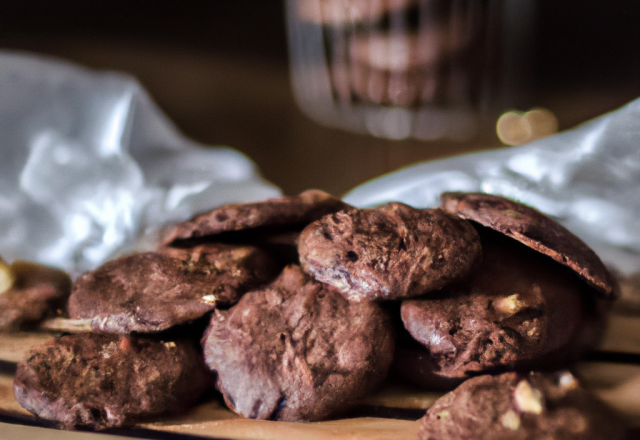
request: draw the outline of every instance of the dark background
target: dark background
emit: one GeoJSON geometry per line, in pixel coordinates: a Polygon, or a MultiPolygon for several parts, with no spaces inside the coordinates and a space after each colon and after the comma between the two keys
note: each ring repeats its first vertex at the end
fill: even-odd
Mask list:
{"type": "MultiPolygon", "coordinates": [[[[289,193],[295,193],[309,187],[317,187],[339,194],[368,179],[417,161],[500,146],[496,138],[462,143],[446,142],[390,141],[323,127],[310,120],[297,109],[289,87],[287,44],[283,2],[272,0],[195,1],[87,0],[3,0],[0,4],[0,48],[30,51],[65,58],[93,68],[123,70],[137,77],[161,107],[186,135],[207,144],[225,144],[238,148],[256,161],[265,175],[289,193]]],[[[533,104],[554,110],[562,128],[567,128],[624,104],[640,95],[640,3],[628,0],[540,0],[537,6],[536,45],[533,56],[533,104]]]]}

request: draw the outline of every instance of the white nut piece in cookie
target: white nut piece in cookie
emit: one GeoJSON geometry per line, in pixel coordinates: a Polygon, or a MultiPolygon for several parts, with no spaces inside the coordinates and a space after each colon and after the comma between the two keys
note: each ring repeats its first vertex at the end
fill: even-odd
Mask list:
{"type": "Polygon", "coordinates": [[[564,391],[569,391],[578,388],[579,384],[578,380],[569,371],[565,371],[559,376],[558,380],[558,384],[560,388],[564,391]]]}
{"type": "Polygon", "coordinates": [[[525,378],[519,382],[514,391],[514,398],[517,408],[522,412],[536,414],[538,415],[542,413],[544,406],[542,393],[538,390],[532,387],[530,383],[525,378]]]}
{"type": "Polygon", "coordinates": [[[508,410],[507,412],[503,414],[500,418],[500,423],[505,427],[514,431],[518,430],[521,424],[521,420],[519,416],[516,412],[512,410],[508,410]]]}
{"type": "Polygon", "coordinates": [[[10,265],[8,264],[0,257],[0,294],[5,292],[9,290],[13,285],[15,281],[15,274],[10,265]]]}
{"type": "Polygon", "coordinates": [[[493,302],[493,308],[498,312],[507,316],[511,316],[517,313],[527,307],[526,302],[522,301],[518,293],[511,294],[512,295],[498,299],[493,302]]]}

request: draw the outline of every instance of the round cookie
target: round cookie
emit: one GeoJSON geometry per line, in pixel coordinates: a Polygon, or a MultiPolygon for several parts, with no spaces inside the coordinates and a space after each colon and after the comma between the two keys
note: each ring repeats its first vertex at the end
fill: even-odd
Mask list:
{"type": "Polygon", "coordinates": [[[562,226],[547,216],[532,208],[504,197],[479,193],[466,193],[448,192],[441,195],[443,208],[462,217],[498,231],[521,242],[527,246],[550,257],[575,271],[593,288],[608,298],[613,298],[617,295],[612,277],[598,256],[581,240],[562,226]]]}
{"type": "Polygon", "coordinates": [[[18,330],[25,326],[34,325],[46,318],[55,314],[58,308],[63,308],[71,289],[71,278],[63,271],[38,264],[22,261],[17,261],[10,265],[3,264],[3,269],[10,273],[11,279],[7,289],[0,293],[0,331],[13,331],[18,330]]]}
{"type": "Polygon", "coordinates": [[[155,332],[197,319],[218,306],[235,304],[245,292],[268,282],[275,277],[279,268],[266,253],[254,247],[243,247],[219,244],[205,244],[191,248],[165,248],[158,252],[148,252],[121,257],[106,263],[94,271],[84,274],[76,280],[68,304],[70,319],[90,319],[93,331],[109,333],[155,332]]]}
{"type": "Polygon", "coordinates": [[[584,332],[585,327],[603,329],[596,306],[588,301],[587,286],[570,270],[541,254],[499,233],[484,228],[479,231],[482,239],[483,261],[473,277],[463,284],[452,286],[428,297],[403,301],[401,309],[402,320],[409,333],[427,349],[421,355],[426,360],[424,368],[430,381],[437,376],[446,381],[465,378],[482,373],[518,368],[547,367],[552,364],[573,359],[595,343],[599,332],[591,330],[584,332]]]}
{"type": "Polygon", "coordinates": [[[324,215],[348,208],[346,204],[329,194],[319,190],[308,190],[296,196],[281,197],[253,203],[226,205],[196,217],[192,220],[176,224],[164,230],[162,243],[169,244],[177,240],[193,239],[237,231],[243,231],[256,228],[277,227],[285,227],[289,229],[301,229],[309,223],[320,218],[324,215]]]}
{"type": "Polygon", "coordinates": [[[350,303],[334,290],[313,280],[297,266],[287,266],[278,279],[264,289],[247,293],[238,304],[227,311],[216,310],[202,342],[207,366],[217,374],[217,386],[231,410],[250,418],[289,421],[307,421],[322,420],[347,408],[358,399],[379,387],[386,375],[393,356],[394,337],[388,316],[377,303],[350,303]]]}
{"type": "Polygon", "coordinates": [[[379,299],[395,299],[415,296],[441,288],[451,282],[466,276],[473,268],[481,254],[480,240],[476,231],[469,223],[440,209],[420,210],[395,202],[376,209],[348,210],[326,216],[305,228],[299,239],[298,251],[303,268],[315,278],[336,288],[348,299],[354,301],[379,299]]]}
{"type": "Polygon", "coordinates": [[[551,374],[532,373],[525,375],[514,373],[506,373],[499,376],[479,376],[467,381],[435,402],[420,421],[418,440],[464,440],[469,439],[486,440],[523,440],[546,439],[597,440],[621,440],[625,438],[624,423],[617,414],[582,388],[568,371],[551,374]]]}
{"type": "Polygon", "coordinates": [[[130,425],[141,419],[172,412],[181,412],[193,405],[199,397],[212,383],[212,378],[191,341],[178,341],[164,342],[150,339],[108,335],[82,334],[61,337],[32,348],[29,357],[18,365],[14,383],[15,398],[22,407],[42,418],[57,422],[64,428],[82,427],[100,429],[130,425]]]}

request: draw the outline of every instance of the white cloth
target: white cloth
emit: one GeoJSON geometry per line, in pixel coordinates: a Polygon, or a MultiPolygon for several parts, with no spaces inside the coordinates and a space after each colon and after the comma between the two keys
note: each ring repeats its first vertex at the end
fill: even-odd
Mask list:
{"type": "Polygon", "coordinates": [[[224,203],[253,201],[281,195],[277,188],[261,178],[255,165],[244,155],[229,148],[204,148],[181,135],[133,78],[120,73],[91,71],[65,62],[16,53],[0,52],[0,255],[8,260],[27,259],[63,268],[75,275],[96,266],[115,253],[121,251],[145,233],[169,221],[183,220],[198,212],[224,203]]]}

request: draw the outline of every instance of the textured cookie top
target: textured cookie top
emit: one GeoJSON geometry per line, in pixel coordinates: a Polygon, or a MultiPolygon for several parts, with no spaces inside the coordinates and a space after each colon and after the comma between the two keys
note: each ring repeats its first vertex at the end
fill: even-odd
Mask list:
{"type": "Polygon", "coordinates": [[[254,247],[217,244],[205,244],[188,249],[166,248],[160,251],[129,255],[108,262],[94,271],[84,274],[76,280],[68,304],[69,315],[73,319],[92,319],[92,327],[94,331],[110,333],[155,332],[199,318],[219,305],[235,304],[246,291],[268,282],[277,274],[278,267],[266,253],[254,247]]]}
{"type": "Polygon", "coordinates": [[[400,203],[392,203],[376,209],[347,210],[326,216],[306,227],[300,235],[298,248],[303,269],[318,280],[336,287],[349,300],[395,299],[416,296],[444,287],[448,283],[466,276],[473,268],[481,253],[481,246],[477,232],[469,223],[441,209],[425,210],[415,209],[400,203]]]}
{"type": "Polygon", "coordinates": [[[19,364],[14,381],[14,394],[21,406],[40,417],[60,423],[64,428],[83,427],[99,429],[129,425],[142,418],[165,413],[183,411],[193,404],[212,383],[212,379],[191,341],[177,341],[165,342],[149,339],[107,335],[84,334],[61,337],[32,348],[28,358],[19,364]]]}
{"type": "Polygon", "coordinates": [[[551,218],[532,208],[512,200],[490,194],[449,192],[441,194],[443,208],[466,219],[471,220],[498,231],[521,242],[531,248],[550,257],[575,271],[590,285],[606,297],[613,298],[615,294],[612,277],[598,256],[581,240],[551,218]]]}
{"type": "Polygon", "coordinates": [[[252,203],[226,205],[196,217],[192,220],[176,224],[164,230],[162,241],[165,245],[177,240],[183,240],[209,236],[229,232],[265,227],[277,227],[288,226],[301,228],[324,215],[344,209],[348,207],[345,203],[325,192],[318,190],[307,190],[296,196],[289,196],[271,199],[265,201],[252,203]]]}
{"type": "Polygon", "coordinates": [[[525,375],[507,373],[497,376],[481,376],[470,379],[437,401],[420,421],[419,440],[465,440],[470,439],[515,440],[553,439],[592,440],[620,440],[625,438],[624,425],[621,419],[601,402],[580,387],[576,379],[567,371],[551,374],[532,373],[525,375]]]}
{"type": "Polygon", "coordinates": [[[11,331],[18,330],[24,326],[36,324],[43,319],[56,313],[57,308],[64,308],[64,304],[71,289],[71,279],[65,272],[38,264],[22,261],[16,261],[11,266],[5,265],[6,270],[10,272],[12,276],[10,287],[0,294],[0,331],[11,331]]]}
{"type": "Polygon", "coordinates": [[[206,363],[217,375],[217,386],[231,410],[250,418],[291,421],[306,421],[321,420],[344,409],[367,393],[376,389],[385,377],[393,356],[394,342],[393,332],[388,317],[377,303],[350,303],[334,290],[313,280],[297,266],[288,266],[277,280],[264,289],[247,293],[236,306],[227,311],[215,311],[203,342],[206,363]]]}
{"type": "Polygon", "coordinates": [[[548,357],[561,349],[574,357],[587,349],[582,344],[596,342],[579,340],[582,326],[593,324],[582,296],[586,287],[573,272],[518,242],[486,228],[481,231],[483,254],[482,264],[466,284],[444,289],[435,296],[403,301],[401,309],[402,319],[406,328],[414,338],[427,348],[425,355],[433,366],[433,375],[448,379],[463,378],[482,373],[533,365],[547,367],[548,357]],[[572,350],[563,350],[570,345],[572,350]]]}

